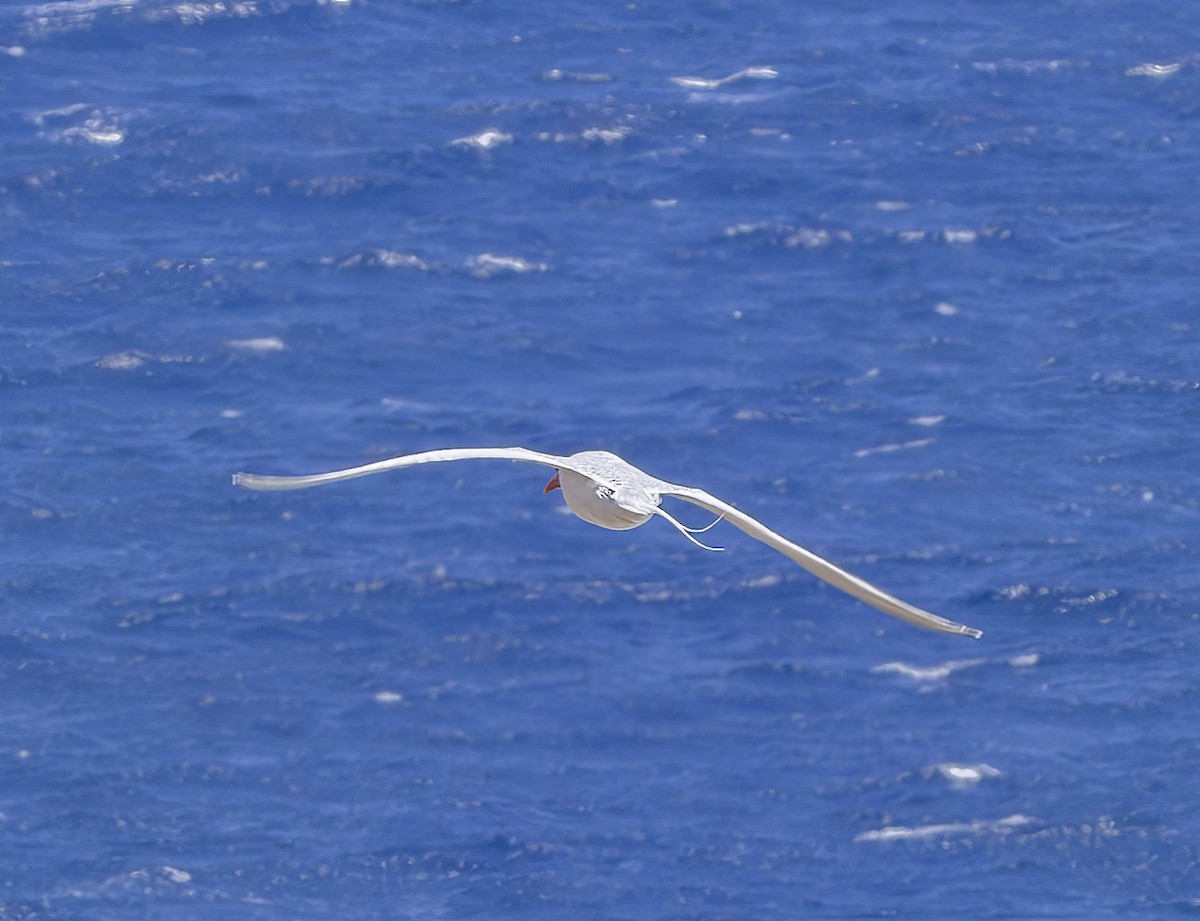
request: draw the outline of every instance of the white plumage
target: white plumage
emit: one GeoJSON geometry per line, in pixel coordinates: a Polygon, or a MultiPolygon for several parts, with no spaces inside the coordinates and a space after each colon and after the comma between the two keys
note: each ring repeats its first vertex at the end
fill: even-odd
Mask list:
{"type": "Polygon", "coordinates": [[[545,491],[561,486],[567,506],[582,520],[612,530],[626,530],[640,526],[656,516],[663,517],[694,543],[704,546],[691,535],[705,529],[688,529],[660,507],[663,496],[675,497],[702,507],[794,561],[814,575],[883,612],[930,630],[979,638],[981,631],[946,619],[906,603],[790,541],[729,504],[698,488],[677,485],[652,477],[611,452],[592,451],[561,457],[519,447],[446,449],[405,455],[361,466],[319,474],[300,476],[268,476],[242,473],[234,474],[233,484],[256,490],[282,490],[304,488],[427,463],[477,459],[500,459],[531,462],[554,468],[556,472],[545,491]]]}

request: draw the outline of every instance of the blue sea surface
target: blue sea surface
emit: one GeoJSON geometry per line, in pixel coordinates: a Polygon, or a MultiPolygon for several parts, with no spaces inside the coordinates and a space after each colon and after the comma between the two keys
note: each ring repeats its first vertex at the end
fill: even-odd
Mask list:
{"type": "MultiPolygon", "coordinates": [[[[1200,508],[1200,7],[1172,2],[662,2],[497,4],[483,0],[20,0],[0,8],[0,919],[599,919],[1166,919],[1200,914],[1200,576],[1196,555],[1200,508]],[[705,534],[725,552],[703,552],[662,521],[621,533],[571,518],[540,467],[488,461],[432,465],[295,493],[250,493],[229,484],[232,472],[311,473],[434,448],[510,444],[561,454],[610,449],[662,479],[699,486],[907,601],[985,631],[982,641],[926,632],[865,607],[724,523],[705,534]]],[[[691,527],[708,523],[700,508],[667,503],[691,527]]]]}

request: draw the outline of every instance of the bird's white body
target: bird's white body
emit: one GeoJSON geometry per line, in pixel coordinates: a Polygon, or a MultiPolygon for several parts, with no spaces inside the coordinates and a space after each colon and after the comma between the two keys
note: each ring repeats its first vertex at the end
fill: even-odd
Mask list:
{"type": "Polygon", "coordinates": [[[565,503],[576,516],[589,523],[611,530],[629,530],[646,523],[654,515],[622,508],[615,500],[614,493],[609,487],[597,484],[594,479],[564,468],[557,474],[565,503]]]}
{"type": "Polygon", "coordinates": [[[981,631],[946,619],[910,605],[795,544],[729,504],[698,488],[680,486],[655,478],[610,452],[592,451],[561,457],[518,447],[449,449],[428,451],[328,473],[302,476],[267,476],[239,473],[234,475],[233,484],[260,490],[298,489],[428,463],[476,459],[502,459],[531,462],[554,468],[557,474],[550,487],[560,486],[569,509],[582,520],[610,530],[626,530],[638,527],[656,516],[666,519],[692,542],[704,546],[691,535],[705,529],[688,529],[660,507],[663,496],[671,496],[698,505],[784,555],[818,577],[886,613],[927,629],[979,638],[981,631]]]}

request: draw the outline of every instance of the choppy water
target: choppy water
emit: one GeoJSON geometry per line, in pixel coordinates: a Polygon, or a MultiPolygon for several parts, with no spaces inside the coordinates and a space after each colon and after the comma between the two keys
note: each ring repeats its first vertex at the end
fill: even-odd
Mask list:
{"type": "Polygon", "coordinates": [[[415,918],[559,919],[1188,917],[1200,906],[1196,644],[1197,204],[1200,16],[1177,3],[603,4],[65,0],[0,10],[0,433],[4,487],[0,511],[0,915],[6,918],[415,918]],[[614,534],[569,518],[536,469],[482,463],[409,471],[305,493],[250,495],[228,485],[231,471],[311,472],[429,448],[510,443],[561,453],[604,447],[664,478],[700,485],[906,599],[987,631],[980,643],[918,631],[845,598],[727,526],[708,532],[727,552],[699,552],[663,523],[614,534]]]}

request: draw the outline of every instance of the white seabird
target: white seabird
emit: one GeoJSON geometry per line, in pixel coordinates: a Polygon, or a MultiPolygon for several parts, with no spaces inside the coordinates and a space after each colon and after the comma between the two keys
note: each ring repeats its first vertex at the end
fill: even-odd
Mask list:
{"type": "Polygon", "coordinates": [[[608,451],[585,451],[564,458],[520,447],[441,449],[406,455],[360,466],[313,475],[277,476],[234,473],[233,484],[256,490],[283,490],[305,488],[427,463],[477,459],[497,459],[532,462],[556,469],[544,492],[560,488],[571,512],[588,522],[610,530],[631,530],[658,516],[667,520],[691,541],[710,550],[692,535],[707,529],[688,529],[660,507],[663,495],[687,501],[719,516],[709,527],[724,519],[752,537],[784,555],[819,578],[883,612],[929,630],[978,638],[983,632],[912,606],[790,541],[743,512],[699,488],[676,485],[651,476],[608,451]]]}

